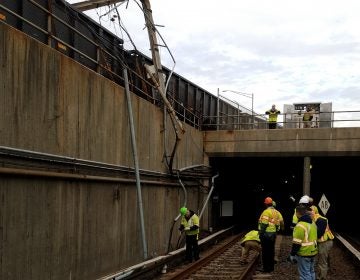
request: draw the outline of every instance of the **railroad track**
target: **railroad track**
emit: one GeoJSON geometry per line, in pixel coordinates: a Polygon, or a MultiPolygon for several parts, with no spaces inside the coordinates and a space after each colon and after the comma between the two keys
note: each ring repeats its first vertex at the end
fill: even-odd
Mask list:
{"type": "Polygon", "coordinates": [[[228,238],[216,245],[204,255],[202,255],[200,260],[194,263],[184,266],[179,267],[175,270],[161,276],[157,279],[166,280],[179,280],[184,279],[203,280],[216,280],[237,279],[242,280],[251,278],[255,270],[258,258],[258,254],[252,253],[250,257],[251,261],[247,264],[240,264],[241,249],[240,240],[244,235],[243,233],[228,238]]]}
{"type": "Polygon", "coordinates": [[[350,234],[346,234],[342,233],[339,235],[341,236],[358,251],[360,251],[360,242],[359,238],[356,237],[350,234]]]}
{"type": "MultiPolygon", "coordinates": [[[[166,280],[177,279],[198,280],[237,279],[242,280],[247,279],[257,280],[255,279],[298,280],[298,275],[297,266],[287,262],[287,257],[290,252],[292,244],[292,236],[278,235],[280,243],[274,247],[279,249],[278,261],[273,272],[268,274],[255,271],[258,264],[258,255],[253,252],[250,256],[250,263],[246,265],[240,264],[241,249],[240,240],[245,233],[235,235],[231,234],[232,230],[228,229],[198,241],[201,247],[200,260],[190,264],[184,265],[182,260],[185,256],[183,248],[176,252],[169,254],[169,256],[153,260],[150,262],[142,263],[116,274],[104,277],[97,280],[150,280],[166,280]]],[[[359,279],[360,271],[359,263],[360,259],[360,253],[355,249],[350,250],[349,246],[345,246],[346,240],[335,233],[337,237],[333,247],[330,252],[331,258],[331,264],[329,273],[330,279],[335,279],[350,280],[359,279]],[[348,255],[351,250],[352,255],[348,255]]]]}

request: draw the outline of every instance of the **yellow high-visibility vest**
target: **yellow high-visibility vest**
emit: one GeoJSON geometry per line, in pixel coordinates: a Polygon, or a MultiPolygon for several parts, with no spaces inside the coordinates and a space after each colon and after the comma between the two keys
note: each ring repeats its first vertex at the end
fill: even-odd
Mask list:
{"type": "Polygon", "coordinates": [[[251,240],[260,242],[259,233],[259,231],[255,230],[251,230],[253,231],[248,232],[241,241],[241,244],[245,242],[246,241],[247,241],[251,240]]]}
{"type": "Polygon", "coordinates": [[[267,112],[265,113],[269,115],[269,122],[276,122],[277,120],[277,115],[281,113],[280,112],[279,110],[271,111],[273,110],[271,110],[265,111],[267,112]]]}
{"type": "Polygon", "coordinates": [[[181,224],[185,227],[183,228],[190,228],[195,225],[197,225],[198,227],[196,230],[189,230],[185,231],[186,235],[194,235],[199,233],[199,222],[199,217],[195,214],[194,214],[188,219],[190,220],[186,220],[185,216],[182,216],[181,224]]]}
{"type": "Polygon", "coordinates": [[[268,232],[276,232],[276,226],[278,222],[278,219],[277,212],[273,207],[269,207],[263,211],[259,219],[259,227],[258,225],[259,231],[261,228],[261,224],[266,224],[267,226],[265,231],[268,232]]]}
{"type": "Polygon", "coordinates": [[[328,240],[333,240],[334,238],[334,236],[330,229],[328,224],[328,220],[327,218],[322,216],[319,214],[315,214],[314,219],[315,223],[318,218],[322,218],[326,220],[327,225],[324,233],[323,236],[319,237],[318,238],[318,242],[324,242],[328,240]]]}
{"type": "Polygon", "coordinates": [[[296,225],[293,232],[293,240],[292,242],[296,244],[300,244],[301,246],[298,252],[297,251],[297,255],[302,256],[307,256],[307,257],[316,255],[318,251],[317,246],[317,229],[315,224],[313,221],[311,224],[301,221],[296,224],[296,225]]]}

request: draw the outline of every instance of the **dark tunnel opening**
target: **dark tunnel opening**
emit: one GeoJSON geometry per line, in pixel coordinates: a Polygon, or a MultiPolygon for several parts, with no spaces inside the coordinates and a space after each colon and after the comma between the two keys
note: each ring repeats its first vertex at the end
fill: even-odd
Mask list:
{"type": "MultiPolygon", "coordinates": [[[[278,209],[284,217],[286,229],[285,233],[291,233],[290,225],[296,204],[303,193],[303,175],[304,157],[254,157],[250,158],[240,157],[236,158],[222,157],[210,158],[210,165],[220,174],[215,183],[215,187],[212,197],[212,211],[213,219],[212,224],[214,228],[221,228],[235,224],[242,229],[252,229],[257,227],[257,221],[264,208],[263,202],[266,196],[270,196],[276,201],[278,209]],[[295,203],[290,198],[291,196],[295,198],[295,203]]],[[[310,193],[319,209],[319,202],[324,194],[330,205],[325,216],[329,219],[330,227],[339,232],[355,233],[352,224],[345,221],[352,209],[358,205],[358,200],[355,193],[356,192],[358,175],[356,171],[360,165],[360,157],[311,157],[311,174],[310,193]]]]}

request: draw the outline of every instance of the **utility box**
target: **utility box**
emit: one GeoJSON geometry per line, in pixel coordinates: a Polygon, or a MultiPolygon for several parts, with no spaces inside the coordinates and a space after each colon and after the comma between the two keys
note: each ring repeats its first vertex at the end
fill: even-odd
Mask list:
{"type": "Polygon", "coordinates": [[[332,107],[332,103],[310,102],[306,102],[302,103],[286,104],[284,106],[284,121],[283,119],[284,124],[284,128],[304,128],[304,123],[303,118],[304,114],[308,109],[311,110],[313,116],[310,127],[313,128],[328,128],[332,127],[333,120],[332,107]]]}

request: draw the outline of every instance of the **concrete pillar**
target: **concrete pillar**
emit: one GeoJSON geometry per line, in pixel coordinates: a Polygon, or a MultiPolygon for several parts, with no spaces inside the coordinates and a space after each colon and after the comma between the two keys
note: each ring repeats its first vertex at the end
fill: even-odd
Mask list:
{"type": "Polygon", "coordinates": [[[310,189],[311,175],[310,170],[311,162],[311,158],[309,157],[304,157],[304,161],[303,176],[303,194],[310,195],[310,189]]]}

